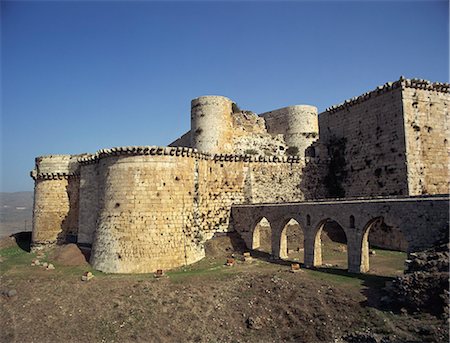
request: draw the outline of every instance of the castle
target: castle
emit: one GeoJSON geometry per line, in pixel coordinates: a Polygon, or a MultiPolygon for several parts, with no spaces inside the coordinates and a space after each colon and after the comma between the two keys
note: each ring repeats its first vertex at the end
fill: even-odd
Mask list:
{"type": "Polygon", "coordinates": [[[238,204],[287,203],[334,198],[406,197],[420,195],[447,194],[449,185],[449,118],[450,84],[402,78],[329,108],[319,115],[316,107],[305,105],[292,106],[259,114],[242,110],[230,99],[220,96],[203,96],[191,101],[191,130],[166,147],[143,146],[103,149],[94,154],[39,156],[31,175],[35,181],[32,242],[34,249],[56,243],[74,242],[92,247],[90,263],[98,270],[113,273],[141,273],[172,268],[195,262],[204,257],[204,243],[216,233],[234,231],[231,207],[238,204]]]}

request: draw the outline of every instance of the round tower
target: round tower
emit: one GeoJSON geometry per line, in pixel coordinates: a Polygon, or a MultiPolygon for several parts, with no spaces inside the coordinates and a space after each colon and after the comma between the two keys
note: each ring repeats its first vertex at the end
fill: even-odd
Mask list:
{"type": "Polygon", "coordinates": [[[32,248],[38,248],[47,244],[59,243],[63,243],[67,240],[69,235],[76,236],[78,225],[78,193],[79,185],[77,156],[71,155],[50,155],[36,158],[35,168],[31,173],[32,178],[35,180],[33,214],[32,243],[32,248]]]}
{"type": "Polygon", "coordinates": [[[285,136],[285,140],[288,146],[298,147],[298,153],[300,156],[304,156],[306,150],[318,137],[318,111],[315,106],[305,105],[294,105],[286,108],[286,114],[287,124],[285,136]]]}
{"type": "Polygon", "coordinates": [[[215,153],[229,153],[233,151],[232,142],[232,101],[226,97],[220,96],[201,96],[191,101],[191,141],[192,147],[202,152],[215,153]]]}

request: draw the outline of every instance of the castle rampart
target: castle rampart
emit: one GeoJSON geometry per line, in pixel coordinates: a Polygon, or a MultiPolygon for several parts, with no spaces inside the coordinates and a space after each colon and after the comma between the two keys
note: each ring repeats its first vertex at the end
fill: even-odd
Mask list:
{"type": "MultiPolygon", "coordinates": [[[[230,220],[230,211],[234,204],[283,203],[317,199],[448,193],[449,85],[401,78],[325,111],[318,116],[316,107],[304,105],[293,106],[257,115],[250,111],[242,110],[228,98],[217,96],[201,97],[193,100],[191,106],[191,130],[168,147],[143,146],[103,149],[94,154],[44,156],[36,159],[36,168],[32,173],[35,183],[33,246],[61,243],[76,239],[78,243],[92,246],[91,262],[94,267],[105,272],[124,273],[152,272],[157,269],[167,269],[194,262],[204,257],[203,243],[217,232],[226,232],[234,229],[230,220]],[[296,150],[299,156],[291,156],[296,150]]],[[[379,242],[383,247],[406,248],[398,227],[390,227],[379,242]]],[[[371,228],[374,243],[379,235],[376,223],[371,228]]]]}
{"type": "Polygon", "coordinates": [[[445,138],[448,133],[448,106],[450,94],[448,84],[435,83],[419,80],[407,80],[402,78],[398,81],[388,83],[372,91],[328,109],[319,115],[320,141],[328,146],[330,160],[330,168],[325,180],[330,196],[343,197],[385,195],[407,195],[448,193],[448,153],[445,138]],[[430,185],[428,190],[424,183],[430,185]],[[427,101],[416,101],[420,98],[427,101]]]}
{"type": "MultiPolygon", "coordinates": [[[[190,148],[144,147],[120,147],[109,149],[102,149],[98,153],[80,158],[79,243],[92,244],[91,264],[97,269],[107,272],[148,272],[163,268],[171,268],[196,261],[204,256],[203,243],[217,232],[226,232],[230,230],[229,218],[232,204],[259,201],[297,201],[305,198],[302,188],[302,169],[305,165],[305,159],[294,156],[260,156],[225,154],[206,154],[190,148]]],[[[309,198],[315,196],[308,193],[309,198]]]]}

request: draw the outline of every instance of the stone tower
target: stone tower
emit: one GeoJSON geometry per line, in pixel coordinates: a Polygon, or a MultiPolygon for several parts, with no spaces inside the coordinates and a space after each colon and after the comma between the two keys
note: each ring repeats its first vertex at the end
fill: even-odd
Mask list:
{"type": "Polygon", "coordinates": [[[232,140],[233,133],[232,128],[232,101],[226,97],[220,96],[202,96],[191,101],[191,143],[192,147],[202,152],[215,153],[225,153],[233,151],[232,140]]]}
{"type": "Polygon", "coordinates": [[[272,135],[279,134],[283,134],[285,139],[286,144],[290,147],[294,147],[298,148],[298,156],[304,156],[306,150],[318,137],[318,112],[316,107],[308,105],[296,105],[275,110],[261,114],[260,116],[264,118],[266,122],[267,131],[272,135]]]}

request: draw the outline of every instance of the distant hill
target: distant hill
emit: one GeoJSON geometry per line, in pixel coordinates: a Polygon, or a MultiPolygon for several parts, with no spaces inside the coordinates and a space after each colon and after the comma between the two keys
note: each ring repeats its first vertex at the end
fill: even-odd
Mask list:
{"type": "Polygon", "coordinates": [[[31,231],[32,222],[33,192],[20,192],[10,193],[0,192],[0,238],[10,235],[17,232],[26,231],[31,231]]]}

